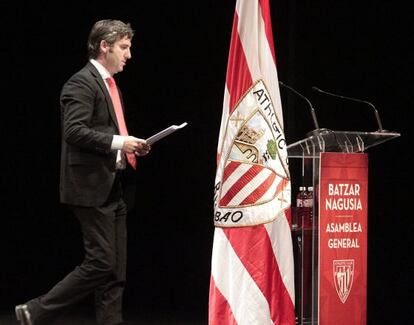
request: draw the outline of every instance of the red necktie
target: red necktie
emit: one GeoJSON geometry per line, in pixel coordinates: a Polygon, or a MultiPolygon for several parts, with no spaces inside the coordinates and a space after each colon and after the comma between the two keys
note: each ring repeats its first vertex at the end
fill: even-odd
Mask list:
{"type": "MultiPolygon", "coordinates": [[[[124,117],[121,103],[117,87],[115,81],[113,77],[110,77],[106,79],[108,81],[109,89],[110,94],[114,108],[117,120],[120,133],[120,135],[124,136],[128,136],[128,132],[126,126],[124,117]]],[[[135,169],[136,169],[136,159],[135,154],[131,153],[126,153],[127,159],[130,165],[135,169]]]]}

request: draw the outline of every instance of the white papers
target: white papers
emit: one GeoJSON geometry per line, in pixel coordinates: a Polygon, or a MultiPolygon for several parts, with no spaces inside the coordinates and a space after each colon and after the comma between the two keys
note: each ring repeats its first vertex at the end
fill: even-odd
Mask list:
{"type": "Polygon", "coordinates": [[[185,122],[180,125],[172,125],[169,127],[146,139],[146,142],[150,145],[152,145],[159,140],[180,129],[186,126],[187,124],[187,122],[185,122]]]}

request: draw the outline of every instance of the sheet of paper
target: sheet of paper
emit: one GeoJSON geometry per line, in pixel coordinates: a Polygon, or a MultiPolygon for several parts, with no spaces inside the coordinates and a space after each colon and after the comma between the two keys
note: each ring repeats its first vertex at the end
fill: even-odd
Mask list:
{"type": "Polygon", "coordinates": [[[146,139],[146,142],[150,145],[152,145],[159,140],[180,129],[186,126],[187,124],[187,122],[185,122],[180,125],[172,125],[169,127],[161,131],[146,139]]]}

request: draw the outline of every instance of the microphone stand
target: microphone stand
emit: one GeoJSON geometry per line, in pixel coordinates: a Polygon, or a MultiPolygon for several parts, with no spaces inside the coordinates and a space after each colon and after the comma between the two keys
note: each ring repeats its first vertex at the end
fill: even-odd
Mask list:
{"type": "Polygon", "coordinates": [[[350,97],[339,95],[329,92],[322,90],[314,86],[311,89],[318,92],[324,94],[334,97],[337,97],[346,100],[354,101],[355,102],[364,103],[372,107],[378,126],[379,127],[378,132],[387,132],[387,131],[383,129],[380,117],[378,112],[374,105],[370,102],[350,97]]]}
{"type": "Polygon", "coordinates": [[[307,133],[307,136],[317,136],[322,132],[326,130],[327,129],[320,128],[317,119],[315,111],[312,104],[308,99],[293,88],[285,84],[281,81],[279,81],[279,84],[288,89],[294,93],[307,102],[309,107],[310,107],[310,111],[312,119],[315,129],[307,133]]]}

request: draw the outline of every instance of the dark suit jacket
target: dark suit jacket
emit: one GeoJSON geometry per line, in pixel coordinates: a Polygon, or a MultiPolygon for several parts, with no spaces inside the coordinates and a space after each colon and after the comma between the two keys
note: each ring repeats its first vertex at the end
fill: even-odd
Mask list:
{"type": "Polygon", "coordinates": [[[114,134],[119,134],[116,117],[110,96],[104,82],[96,68],[89,61],[84,68],[72,76],[63,87],[60,100],[61,104],[62,139],[60,187],[60,201],[67,204],[90,207],[102,205],[109,196],[115,177],[116,152],[110,149],[114,134]]]}

